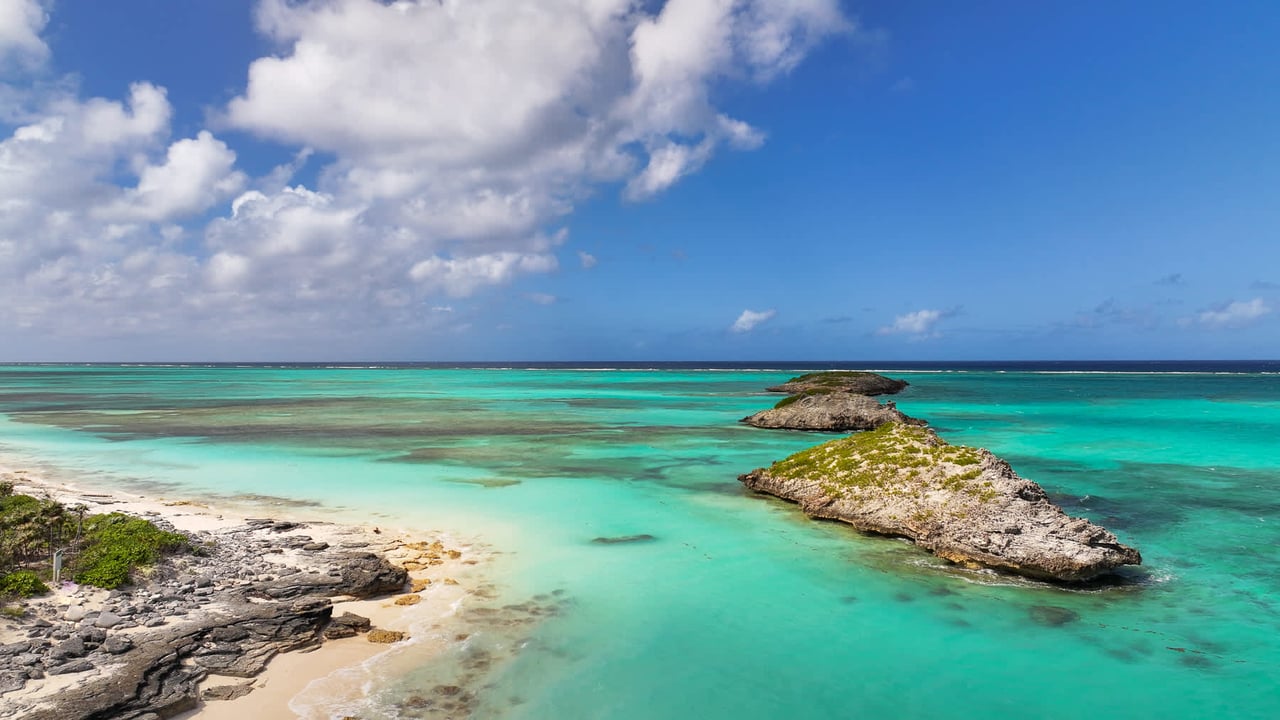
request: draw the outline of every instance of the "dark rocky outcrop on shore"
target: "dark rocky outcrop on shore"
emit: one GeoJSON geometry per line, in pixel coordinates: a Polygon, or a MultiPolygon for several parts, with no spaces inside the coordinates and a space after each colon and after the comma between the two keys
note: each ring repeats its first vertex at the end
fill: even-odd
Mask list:
{"type": "Polygon", "coordinates": [[[898,422],[923,426],[924,422],[908,417],[896,408],[893,402],[882,404],[874,398],[842,392],[825,394],[805,395],[744,418],[742,422],[761,428],[843,432],[871,430],[889,422],[898,422]]]}
{"type": "MultiPolygon", "coordinates": [[[[29,708],[15,708],[24,720],[123,720],[168,717],[197,707],[197,685],[210,674],[247,678],[257,675],[279,653],[318,646],[326,636],[341,637],[369,630],[369,620],[349,614],[332,622],[332,596],[370,597],[403,590],[408,580],[407,572],[357,542],[343,543],[354,547],[332,548],[305,535],[278,535],[305,527],[294,524],[283,527],[263,521],[215,537],[192,538],[203,553],[157,569],[152,579],[143,585],[112,592],[103,608],[90,612],[73,605],[62,615],[23,619],[30,628],[25,641],[0,646],[0,695],[21,689],[29,679],[68,673],[85,673],[75,685],[29,708]],[[302,559],[298,564],[265,560],[287,551],[302,559]]],[[[248,692],[246,685],[218,692],[224,695],[248,692]]]]}
{"type": "Polygon", "coordinates": [[[1007,463],[985,450],[947,444],[931,429],[893,422],[870,431],[820,445],[739,477],[749,489],[795,502],[811,517],[841,521],[864,531],[909,538],[932,553],[959,564],[992,568],[1040,579],[1067,582],[1087,581],[1124,565],[1141,564],[1140,552],[1119,542],[1114,534],[1082,518],[1072,518],[1050,502],[1040,486],[1017,475],[1007,463]]]}
{"type": "Polygon", "coordinates": [[[781,385],[767,388],[767,391],[785,393],[793,395],[842,392],[870,396],[899,393],[908,386],[907,382],[886,377],[875,373],[859,371],[828,371],[798,376],[781,385]]]}

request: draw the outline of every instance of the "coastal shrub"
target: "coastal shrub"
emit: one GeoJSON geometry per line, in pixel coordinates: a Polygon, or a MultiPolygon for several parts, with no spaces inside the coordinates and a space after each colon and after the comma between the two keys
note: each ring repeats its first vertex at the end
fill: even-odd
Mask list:
{"type": "Polygon", "coordinates": [[[48,593],[49,589],[34,572],[23,570],[12,572],[0,577],[0,596],[31,597],[48,593]]]}
{"type": "Polygon", "coordinates": [[[74,578],[76,582],[109,589],[114,589],[130,582],[132,570],[154,564],[163,554],[188,548],[188,539],[180,534],[161,530],[149,521],[116,513],[89,517],[85,523],[86,547],[75,560],[76,570],[74,578]]]}

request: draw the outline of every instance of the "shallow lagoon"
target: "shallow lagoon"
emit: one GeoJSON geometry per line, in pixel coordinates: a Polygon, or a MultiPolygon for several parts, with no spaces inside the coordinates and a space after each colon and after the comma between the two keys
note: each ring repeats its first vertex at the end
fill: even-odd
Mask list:
{"type": "Polygon", "coordinates": [[[435,528],[482,541],[497,553],[488,573],[500,597],[459,612],[494,612],[490,626],[432,663],[388,665],[405,677],[378,683],[373,704],[351,709],[371,718],[485,660],[480,718],[1072,717],[1265,718],[1280,716],[1280,443],[1280,376],[1260,374],[1048,374],[1028,372],[912,372],[898,407],[932,422],[950,442],[986,446],[1041,485],[1071,513],[1087,515],[1142,550],[1147,563],[1124,586],[1077,592],[947,567],[902,541],[862,536],[838,525],[806,521],[791,505],[743,493],[735,475],[821,441],[821,435],[748,429],[735,421],[777,400],[761,391],[791,372],[259,368],[27,367],[0,369],[0,453],[106,481],[182,495],[263,496],[313,502],[344,518],[435,528]],[[591,539],[641,534],[657,538],[643,543],[597,544],[591,539]]]}

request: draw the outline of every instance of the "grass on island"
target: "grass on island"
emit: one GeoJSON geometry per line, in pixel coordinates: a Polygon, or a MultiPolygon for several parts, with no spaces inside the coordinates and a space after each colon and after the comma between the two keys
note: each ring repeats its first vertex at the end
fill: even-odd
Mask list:
{"type": "Polygon", "coordinates": [[[819,483],[833,497],[842,496],[852,489],[882,489],[895,494],[918,494],[933,487],[968,494],[985,503],[997,495],[989,482],[975,483],[981,472],[982,452],[972,447],[950,445],[925,428],[898,423],[886,423],[874,430],[856,433],[847,438],[834,440],[795,454],[773,464],[769,470],[775,476],[811,480],[819,483]],[[940,474],[927,472],[935,467],[947,471],[940,474]]]}
{"type": "Polygon", "coordinates": [[[64,550],[63,576],[79,583],[113,590],[131,582],[135,573],[158,562],[166,554],[190,549],[189,541],[181,534],[164,531],[147,520],[116,513],[88,515],[85,505],[66,506],[51,499],[15,494],[13,483],[0,482],[0,599],[31,597],[47,593],[52,576],[53,553],[58,550],[64,550]]]}
{"type": "Polygon", "coordinates": [[[784,408],[794,403],[803,398],[821,394],[819,391],[814,391],[810,390],[786,397],[775,404],[773,409],[779,409],[784,408]]]}

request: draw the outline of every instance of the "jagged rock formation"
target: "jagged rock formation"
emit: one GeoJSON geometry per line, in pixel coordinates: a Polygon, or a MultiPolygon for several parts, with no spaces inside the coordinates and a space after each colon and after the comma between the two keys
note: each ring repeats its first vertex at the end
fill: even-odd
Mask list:
{"type": "Polygon", "coordinates": [[[770,392],[780,392],[794,395],[805,394],[817,394],[841,392],[871,396],[898,393],[908,386],[907,382],[886,377],[875,373],[859,371],[829,371],[803,375],[793,378],[782,385],[766,388],[770,392]]]}
{"type": "Polygon", "coordinates": [[[984,450],[946,444],[932,429],[891,422],[876,429],[814,447],[738,478],[750,489],[796,502],[811,517],[842,521],[864,531],[909,538],[934,554],[960,564],[989,567],[1036,578],[1070,582],[1086,581],[1125,565],[1141,564],[1139,551],[1119,543],[1115,535],[1085,519],[1070,517],[1049,501],[1041,486],[1018,476],[1007,463],[984,450]]]}
{"type": "MultiPolygon", "coordinates": [[[[332,620],[332,596],[370,597],[403,590],[408,580],[407,571],[368,549],[332,548],[305,535],[271,535],[304,527],[300,524],[251,521],[245,528],[223,534],[202,546],[205,554],[184,558],[185,570],[158,568],[153,581],[131,589],[114,591],[106,607],[90,612],[74,606],[63,617],[34,619],[25,641],[0,646],[0,695],[21,689],[27,681],[49,675],[84,673],[76,684],[29,707],[0,705],[0,717],[20,717],[24,720],[130,720],[171,716],[197,707],[197,685],[209,675],[249,678],[259,674],[276,654],[317,646],[327,637],[344,637],[369,630],[369,619],[349,614],[332,620]],[[296,564],[266,561],[287,552],[293,552],[296,564]]],[[[207,700],[249,691],[246,685],[212,693],[207,700]]]]}
{"type": "Polygon", "coordinates": [[[773,408],[753,414],[741,421],[755,427],[771,429],[788,429],[818,431],[840,431],[844,432],[870,430],[890,421],[923,426],[923,422],[907,416],[897,409],[893,401],[883,404],[871,397],[840,392],[826,394],[806,395],[789,398],[773,408]]]}

